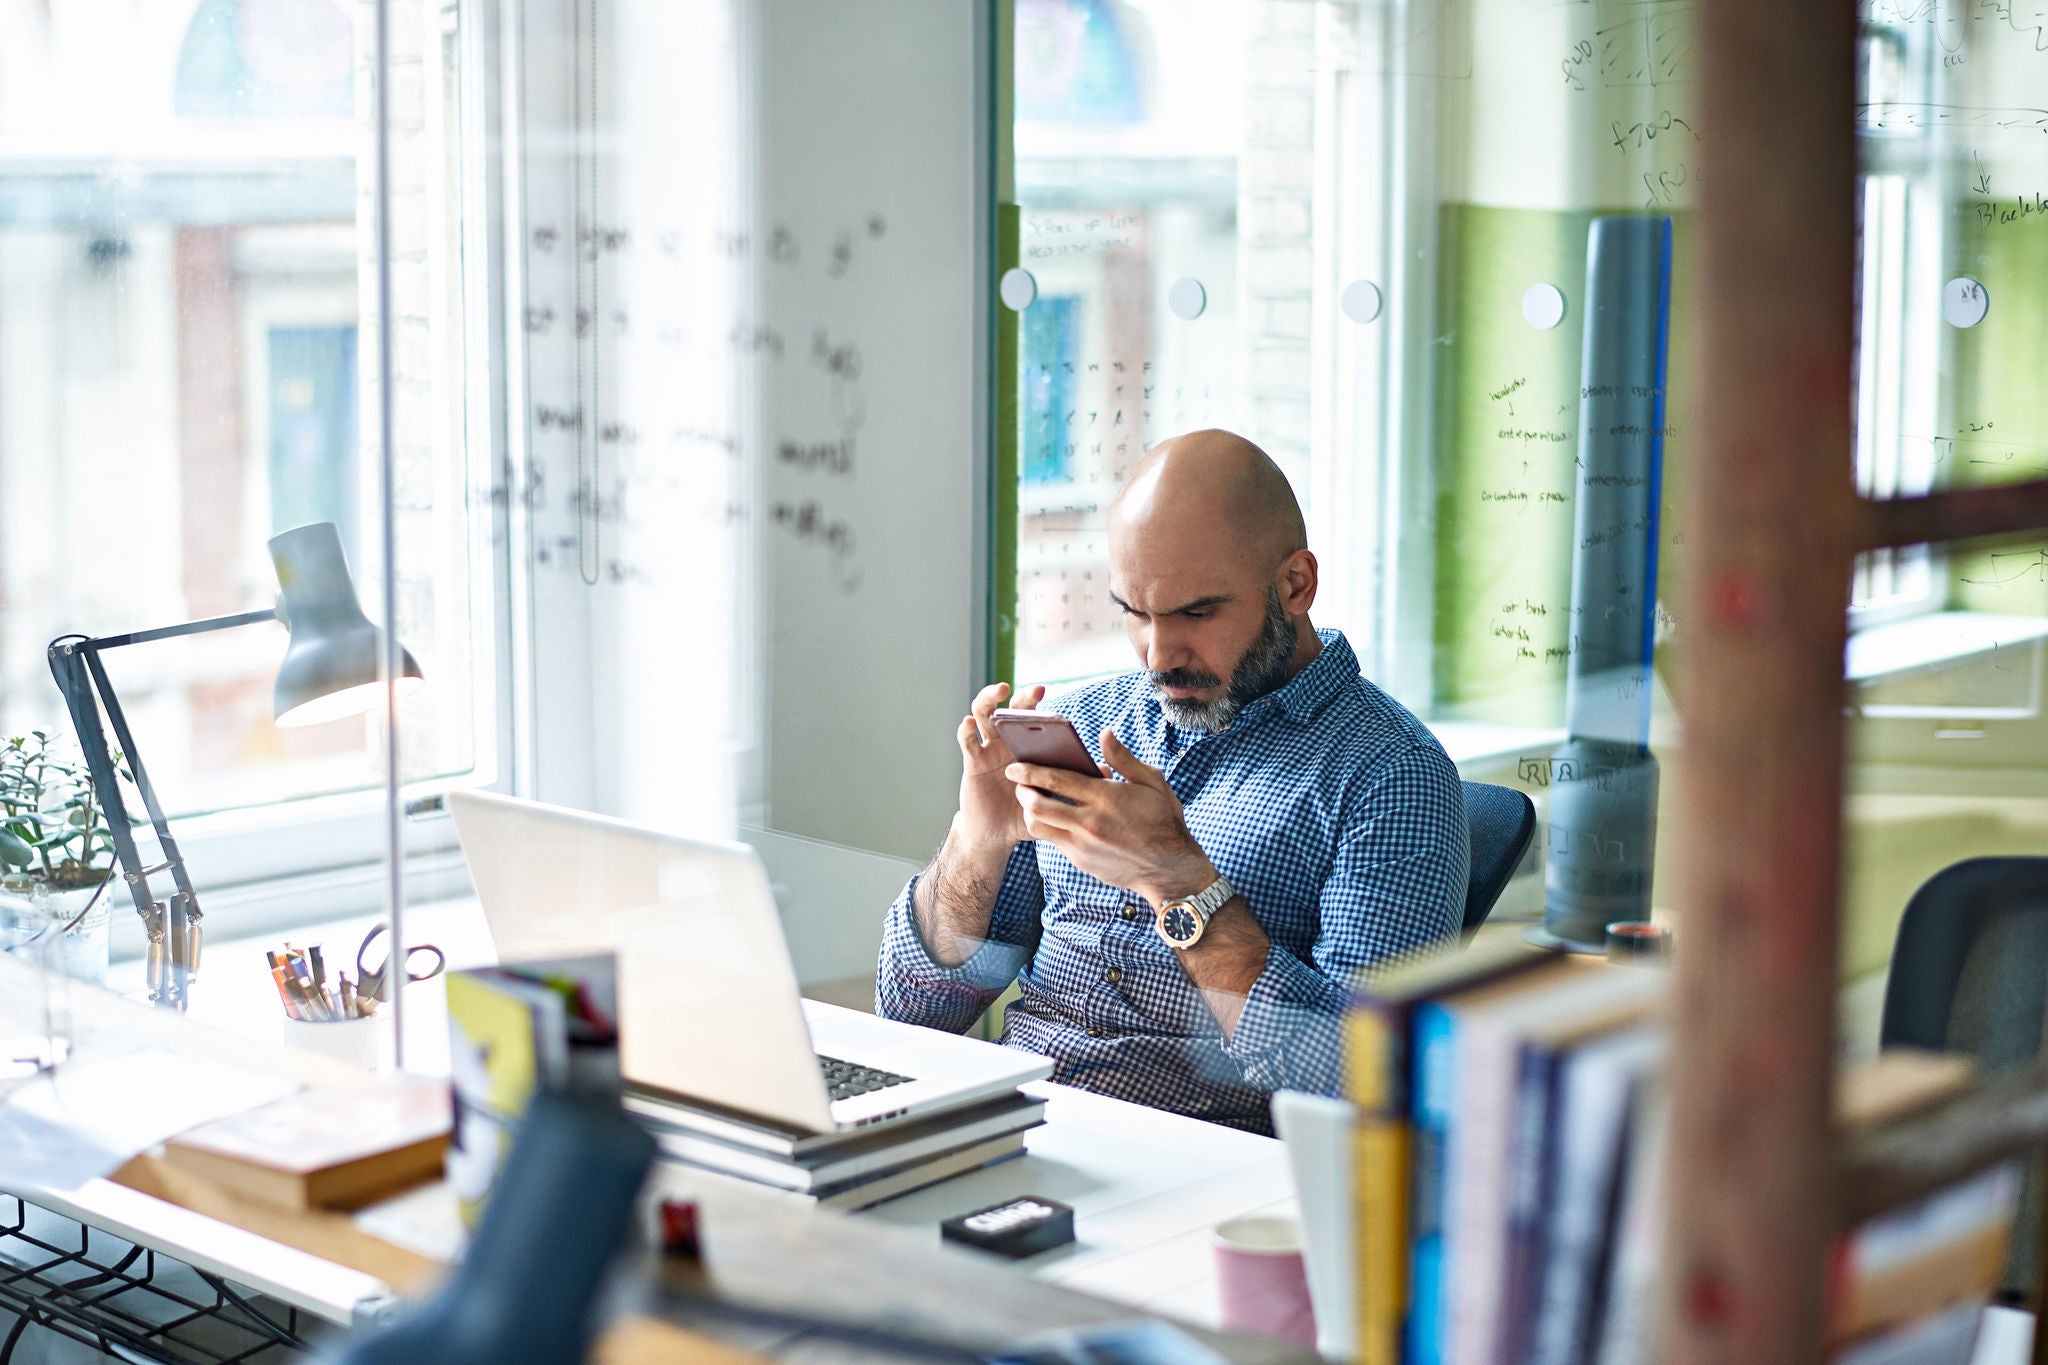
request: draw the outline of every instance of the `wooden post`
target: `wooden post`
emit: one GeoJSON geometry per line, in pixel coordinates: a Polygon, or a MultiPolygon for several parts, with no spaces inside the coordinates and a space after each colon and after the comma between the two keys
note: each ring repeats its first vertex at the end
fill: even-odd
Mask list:
{"type": "Polygon", "coordinates": [[[1677,795],[1677,1007],[1661,1361],[1757,1365],[1820,1360],[1823,1347],[1823,1280],[1836,1188],[1829,1115],[1838,953],[1844,621],[1854,552],[1868,528],[1854,489],[1850,432],[1854,241],[1854,5],[1773,0],[1716,0],[1700,6],[1704,175],[1700,182],[1700,370],[1693,383],[1701,425],[1683,501],[1686,540],[1678,683],[1687,778],[1677,795]]]}

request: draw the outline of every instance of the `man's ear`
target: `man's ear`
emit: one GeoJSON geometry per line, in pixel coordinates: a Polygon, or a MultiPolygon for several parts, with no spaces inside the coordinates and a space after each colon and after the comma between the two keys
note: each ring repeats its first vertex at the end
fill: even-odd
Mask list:
{"type": "Polygon", "coordinates": [[[1305,548],[1289,554],[1275,571],[1274,586],[1279,595],[1283,609],[1291,616],[1306,616],[1315,601],[1319,581],[1319,565],[1313,553],[1305,548]]]}

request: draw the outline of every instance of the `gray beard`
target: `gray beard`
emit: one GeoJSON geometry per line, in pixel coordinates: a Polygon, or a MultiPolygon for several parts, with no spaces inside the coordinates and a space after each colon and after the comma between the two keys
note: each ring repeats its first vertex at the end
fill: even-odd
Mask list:
{"type": "Polygon", "coordinates": [[[1286,683],[1291,659],[1298,643],[1297,634],[1282,605],[1277,589],[1268,588],[1268,611],[1259,635],[1234,667],[1227,690],[1213,702],[1170,697],[1163,689],[1168,686],[1213,687],[1221,680],[1195,669],[1149,672],[1147,676],[1168,719],[1179,728],[1210,734],[1226,731],[1248,703],[1286,683]]]}

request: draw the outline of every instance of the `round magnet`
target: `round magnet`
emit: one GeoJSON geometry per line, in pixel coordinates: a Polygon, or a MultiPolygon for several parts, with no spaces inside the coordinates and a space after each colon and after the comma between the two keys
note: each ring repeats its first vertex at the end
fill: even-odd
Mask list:
{"type": "Polygon", "coordinates": [[[1370,281],[1359,279],[1348,283],[1340,294],[1340,307],[1345,316],[1355,323],[1363,325],[1372,322],[1380,315],[1383,301],[1380,290],[1370,281]]]}
{"type": "Polygon", "coordinates": [[[1527,289],[1522,301],[1523,316],[1531,327],[1541,330],[1553,330],[1563,321],[1566,311],[1566,301],[1561,291],[1554,284],[1538,283],[1527,289]]]}
{"type": "Polygon", "coordinates": [[[1013,311],[1020,312],[1031,307],[1037,297],[1037,286],[1034,275],[1020,267],[1013,267],[1002,274],[999,283],[999,298],[1003,305],[1013,311]]]}
{"type": "Polygon", "coordinates": [[[1958,328],[1971,328],[1980,323],[1988,313],[1988,292],[1980,281],[1970,277],[1957,277],[1949,281],[1944,288],[1942,299],[1942,315],[1948,323],[1958,328]]]}

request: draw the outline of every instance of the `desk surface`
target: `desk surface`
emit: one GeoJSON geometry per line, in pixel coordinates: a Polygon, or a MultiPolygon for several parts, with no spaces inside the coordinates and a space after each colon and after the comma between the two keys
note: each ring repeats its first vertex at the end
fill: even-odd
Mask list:
{"type": "MultiPolygon", "coordinates": [[[[940,1220],[1026,1193],[1057,1199],[1076,1209],[1076,1244],[1023,1263],[1042,1280],[1202,1326],[1217,1322],[1208,1229],[1226,1218],[1250,1212],[1291,1212],[1293,1192],[1279,1142],[1046,1082],[1031,1088],[1048,1098],[1047,1123],[1026,1135],[1026,1155],[920,1190],[853,1216],[856,1220],[900,1229],[937,1246],[940,1220]]],[[[269,1260],[254,1251],[276,1245],[103,1180],[67,1196],[52,1196],[46,1206],[230,1276],[326,1318],[344,1321],[359,1302],[383,1293],[377,1281],[297,1252],[269,1260]]],[[[241,1034],[285,1041],[289,1035],[262,955],[277,939],[209,943],[204,978],[192,994],[191,1017],[241,1034]]],[[[476,903],[457,901],[408,911],[408,938],[440,945],[455,967],[496,960],[476,903]]],[[[452,1231],[445,1202],[429,1192],[365,1211],[358,1224],[419,1251],[445,1253],[452,1231]]],[[[445,1008],[439,979],[408,988],[406,1029],[408,1070],[444,1073],[447,1063],[445,1008]]],[[[375,919],[366,916],[291,935],[295,944],[317,943],[348,955],[375,919]]],[[[688,1186],[690,1175],[664,1167],[663,1183],[688,1186]]]]}
{"type": "MultiPolygon", "coordinates": [[[[909,1195],[848,1219],[828,1214],[822,1241],[873,1246],[883,1260],[891,1248],[916,1249],[935,1242],[940,1219],[1024,1192],[1057,1198],[1077,1208],[1077,1245],[1023,1263],[1038,1280],[1205,1326],[1215,1322],[1207,1228],[1233,1214],[1291,1209],[1291,1190],[1278,1142],[1045,1083],[1049,1123],[1029,1134],[1026,1156],[909,1195]]],[[[107,1181],[95,1181],[68,1195],[36,1194],[36,1202],[247,1284],[328,1320],[343,1321],[388,1299],[381,1281],[107,1181]]],[[[262,941],[211,945],[206,982],[195,996],[193,1015],[248,1037],[281,1037],[286,1032],[262,962],[262,941]]],[[[455,903],[415,910],[409,937],[439,943],[457,966],[491,961],[491,947],[474,904],[455,903]]],[[[429,982],[409,993],[409,1063],[417,1069],[445,1068],[446,1046],[439,982],[429,982]]],[[[2030,1356],[2032,1316],[1994,1307],[1985,1316],[1972,1365],[2016,1365],[2030,1356]]],[[[426,1238],[442,1218],[432,1192],[371,1211],[365,1222],[414,1226],[426,1238]]],[[[372,920],[344,922],[294,940],[353,945],[372,920]]],[[[661,1179],[689,1184],[690,1174],[668,1167],[661,1179]]]]}

